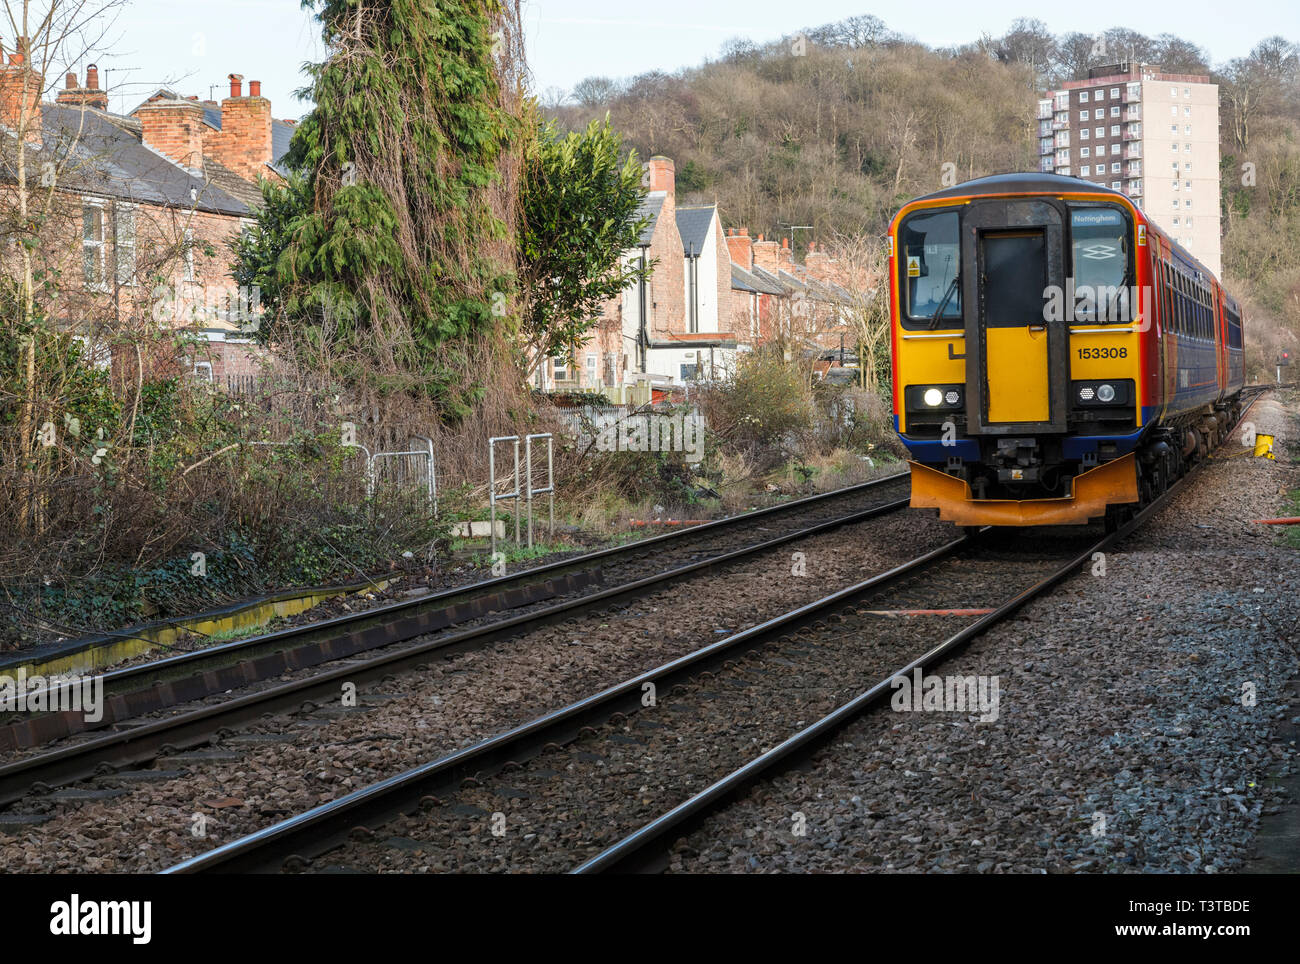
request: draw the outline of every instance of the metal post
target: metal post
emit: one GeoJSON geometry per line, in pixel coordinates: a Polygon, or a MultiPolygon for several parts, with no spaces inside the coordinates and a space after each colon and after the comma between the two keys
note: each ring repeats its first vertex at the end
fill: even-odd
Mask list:
{"type": "Polygon", "coordinates": [[[498,501],[513,499],[515,504],[515,544],[519,543],[520,530],[519,507],[520,490],[519,483],[519,449],[520,441],[518,436],[489,438],[489,484],[491,552],[495,556],[497,550],[496,523],[496,505],[498,501]],[[514,447],[514,489],[510,492],[498,494],[497,489],[495,454],[495,445],[500,442],[512,442],[514,447]]]}
{"type": "Polygon", "coordinates": [[[540,494],[549,494],[549,518],[548,537],[553,538],[554,532],[554,492],[553,467],[553,433],[538,433],[526,436],[525,440],[526,456],[528,467],[527,495],[529,518],[529,547],[533,546],[533,525],[532,502],[534,496],[540,494]],[[536,489],[532,483],[532,443],[534,439],[545,440],[547,445],[547,472],[546,485],[536,489]]]}

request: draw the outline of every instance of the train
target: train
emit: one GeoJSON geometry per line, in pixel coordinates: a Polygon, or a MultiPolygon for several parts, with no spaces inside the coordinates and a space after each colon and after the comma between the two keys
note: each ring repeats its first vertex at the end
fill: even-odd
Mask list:
{"type": "Polygon", "coordinates": [[[910,201],[890,221],[888,239],[893,411],[896,431],[909,456],[912,507],[938,509],[940,518],[963,527],[1085,525],[1101,520],[1112,530],[1153,501],[1225,437],[1240,417],[1244,384],[1244,321],[1240,304],[1208,269],[1142,212],[1127,195],[1091,181],[1054,174],[1022,173],[978,178],[910,201]]]}

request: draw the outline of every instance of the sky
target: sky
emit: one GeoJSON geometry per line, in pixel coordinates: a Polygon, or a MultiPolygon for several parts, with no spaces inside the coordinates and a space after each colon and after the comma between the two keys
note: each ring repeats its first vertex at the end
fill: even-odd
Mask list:
{"type": "MultiPolygon", "coordinates": [[[[1122,25],[1150,35],[1171,31],[1204,47],[1216,64],[1245,54],[1262,38],[1279,33],[1300,43],[1300,2],[1296,0],[1245,0],[1235,3],[1177,0],[1097,0],[1053,7],[1016,0],[928,0],[907,4],[838,0],[792,3],[788,0],[657,0],[652,4],[612,3],[608,0],[523,0],[526,43],[534,90],[570,89],[586,76],[630,77],[654,69],[672,72],[716,56],[726,40],[740,35],[761,43],[854,14],[875,13],[891,28],[933,46],[950,46],[1005,32],[1017,16],[1038,16],[1056,34],[1122,25]]],[[[298,0],[130,0],[99,47],[73,67],[84,77],[84,62],[95,61],[110,92],[111,110],[129,111],[160,86],[170,86],[182,95],[225,97],[230,72],[260,81],[277,117],[301,117],[311,106],[294,98],[292,93],[305,84],[300,65],[323,58],[318,25],[298,0]]]]}

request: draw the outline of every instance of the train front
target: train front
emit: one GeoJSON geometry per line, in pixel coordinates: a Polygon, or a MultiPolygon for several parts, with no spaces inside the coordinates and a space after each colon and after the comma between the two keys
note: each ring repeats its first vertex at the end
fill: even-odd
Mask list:
{"type": "Polygon", "coordinates": [[[1076,179],[1044,175],[1008,175],[978,180],[908,203],[890,225],[890,250],[894,415],[899,436],[911,454],[912,507],[938,507],[941,518],[966,526],[1018,526],[1080,524],[1110,514],[1112,519],[1139,500],[1135,448],[1143,431],[1142,384],[1143,341],[1138,248],[1145,252],[1145,227],[1137,210],[1122,195],[1076,179]]]}

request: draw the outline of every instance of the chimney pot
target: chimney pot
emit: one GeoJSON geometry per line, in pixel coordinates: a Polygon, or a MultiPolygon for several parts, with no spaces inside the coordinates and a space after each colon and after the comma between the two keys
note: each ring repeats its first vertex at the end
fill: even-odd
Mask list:
{"type": "Polygon", "coordinates": [[[782,242],[781,246],[784,250],[789,248],[789,238],[782,238],[782,242]]]}
{"type": "Polygon", "coordinates": [[[76,74],[72,72],[68,72],[65,76],[65,89],[72,90],[78,87],[76,74]]]}
{"type": "Polygon", "coordinates": [[[86,88],[92,90],[100,90],[97,65],[93,64],[87,65],[86,80],[86,88]]]}
{"type": "Polygon", "coordinates": [[[261,97],[261,81],[250,81],[249,88],[249,96],[254,97],[261,97]]]}
{"type": "Polygon", "coordinates": [[[233,73],[229,75],[231,94],[231,98],[238,98],[242,96],[242,85],[243,75],[233,73]]]}

